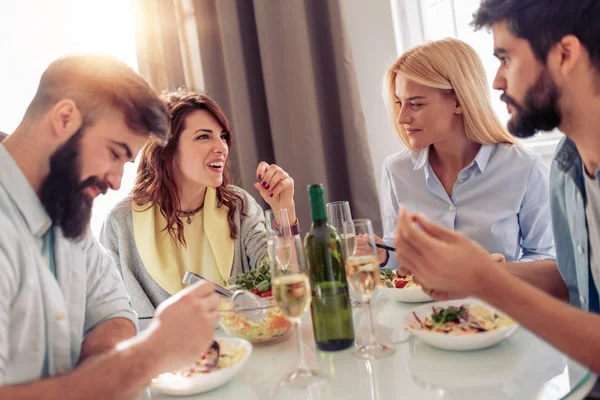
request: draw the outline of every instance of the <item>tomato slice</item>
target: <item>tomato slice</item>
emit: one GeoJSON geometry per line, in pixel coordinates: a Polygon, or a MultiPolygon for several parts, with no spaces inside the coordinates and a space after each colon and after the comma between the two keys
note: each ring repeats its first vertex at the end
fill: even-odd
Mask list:
{"type": "Polygon", "coordinates": [[[409,282],[405,281],[396,281],[395,286],[397,288],[404,288],[407,284],[409,282]]]}

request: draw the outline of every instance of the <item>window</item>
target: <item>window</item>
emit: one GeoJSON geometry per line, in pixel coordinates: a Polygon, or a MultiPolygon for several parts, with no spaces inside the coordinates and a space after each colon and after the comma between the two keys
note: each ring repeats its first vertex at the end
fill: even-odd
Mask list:
{"type": "MultiPolygon", "coordinates": [[[[111,54],[121,59],[137,71],[137,64],[130,2],[123,0],[105,0],[97,2],[73,0],[56,0],[50,1],[28,0],[0,2],[0,52],[2,56],[0,80],[0,110],[0,131],[10,133],[16,128],[35,92],[41,74],[50,62],[66,54],[81,52],[87,52],[111,54]]],[[[134,181],[136,166],[129,164],[125,168],[121,190],[100,197],[95,200],[91,227],[93,232],[97,235],[107,212],[130,191],[134,181]]]]}
{"type": "MultiPolygon", "coordinates": [[[[476,32],[470,25],[473,14],[480,4],[480,0],[391,0],[393,12],[396,37],[399,55],[407,49],[424,41],[440,39],[446,37],[455,37],[468,43],[475,49],[481,58],[486,71],[491,93],[492,104],[500,120],[504,123],[508,122],[509,116],[506,106],[500,99],[500,93],[491,87],[498,65],[498,61],[493,55],[493,39],[491,33],[481,30],[476,32]]],[[[541,154],[547,165],[562,134],[557,131],[550,133],[540,134],[522,141],[525,146],[541,154]]]]}

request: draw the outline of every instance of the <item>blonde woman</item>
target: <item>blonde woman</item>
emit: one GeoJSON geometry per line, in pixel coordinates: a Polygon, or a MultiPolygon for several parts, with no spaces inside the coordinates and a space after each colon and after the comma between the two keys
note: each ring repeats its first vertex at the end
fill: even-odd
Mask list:
{"type": "MultiPolygon", "coordinates": [[[[542,263],[555,263],[555,258],[549,204],[548,170],[543,164],[540,156],[524,148],[505,130],[495,114],[490,103],[488,87],[482,63],[475,51],[468,44],[455,39],[444,39],[417,46],[406,52],[388,69],[384,81],[384,96],[398,137],[407,149],[386,158],[384,162],[381,192],[381,204],[384,216],[384,243],[393,245],[398,206],[406,206],[410,212],[419,212],[447,228],[460,232],[482,245],[497,261],[520,262],[546,260],[542,263]]],[[[397,268],[396,260],[383,250],[379,253],[380,262],[390,268],[397,268]]]]}

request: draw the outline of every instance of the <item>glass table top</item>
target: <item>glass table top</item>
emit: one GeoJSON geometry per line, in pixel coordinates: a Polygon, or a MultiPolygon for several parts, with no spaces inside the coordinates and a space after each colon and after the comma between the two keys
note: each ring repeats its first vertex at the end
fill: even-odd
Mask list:
{"type": "MultiPolygon", "coordinates": [[[[419,305],[395,302],[380,295],[377,299],[374,314],[377,339],[394,344],[397,350],[394,355],[380,360],[366,361],[352,355],[353,348],[333,353],[316,351],[309,314],[305,315],[302,330],[305,351],[310,364],[329,374],[331,379],[325,386],[301,391],[288,390],[279,386],[279,381],[296,366],[297,358],[296,342],[293,337],[283,342],[255,346],[249,360],[236,377],[221,388],[206,393],[185,397],[187,399],[343,399],[348,400],[427,399],[537,399],[542,400],[583,399],[597,377],[523,328],[519,328],[512,336],[495,346],[484,350],[461,352],[439,350],[410,335],[404,330],[403,319],[404,313],[419,305]]],[[[356,344],[361,344],[368,336],[368,318],[365,307],[358,307],[354,312],[356,344]]],[[[168,399],[169,397],[147,388],[141,399],[168,399]]],[[[217,336],[226,336],[222,331],[218,331],[217,336]]]]}

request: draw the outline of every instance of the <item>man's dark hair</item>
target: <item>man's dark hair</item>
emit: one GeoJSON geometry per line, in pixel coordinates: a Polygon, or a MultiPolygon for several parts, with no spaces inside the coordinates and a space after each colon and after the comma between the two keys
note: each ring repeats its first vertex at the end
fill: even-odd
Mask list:
{"type": "Polygon", "coordinates": [[[496,23],[506,20],[508,28],[514,36],[528,41],[536,57],[545,64],[549,50],[565,36],[570,35],[576,36],[589,53],[592,65],[600,72],[600,22],[600,1],[596,0],[482,0],[480,6],[473,16],[472,26],[476,29],[489,28],[496,23]]]}
{"type": "Polygon", "coordinates": [[[144,135],[151,135],[162,141],[166,141],[170,131],[169,113],[164,103],[144,79],[123,62],[113,57],[104,55],[73,55],[61,58],[50,64],[41,77],[37,91],[25,114],[25,118],[34,118],[45,113],[61,99],[71,99],[76,103],[83,116],[83,127],[93,124],[96,117],[103,107],[112,106],[124,113],[126,125],[135,132],[144,135]]]}

